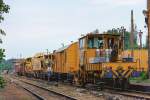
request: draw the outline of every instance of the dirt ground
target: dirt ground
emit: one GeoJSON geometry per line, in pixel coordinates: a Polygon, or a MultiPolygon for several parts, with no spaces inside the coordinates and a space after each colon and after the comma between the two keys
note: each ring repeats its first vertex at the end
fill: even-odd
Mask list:
{"type": "Polygon", "coordinates": [[[13,83],[11,83],[7,82],[7,84],[4,89],[0,89],[0,100],[36,100],[38,99],[31,94],[22,88],[18,86],[13,83]]]}

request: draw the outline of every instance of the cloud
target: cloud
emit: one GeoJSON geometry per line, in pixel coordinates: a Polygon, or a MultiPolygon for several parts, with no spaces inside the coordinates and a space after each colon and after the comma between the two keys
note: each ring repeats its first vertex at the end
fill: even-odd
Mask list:
{"type": "Polygon", "coordinates": [[[142,4],[146,2],[146,0],[102,0],[104,1],[100,0],[88,0],[88,2],[94,5],[99,5],[106,6],[104,5],[118,6],[127,6],[134,5],[138,5],[142,3],[142,4]]]}
{"type": "Polygon", "coordinates": [[[116,3],[118,5],[138,5],[142,3],[143,5],[144,1],[146,2],[146,0],[112,0],[111,1],[116,3]]]}

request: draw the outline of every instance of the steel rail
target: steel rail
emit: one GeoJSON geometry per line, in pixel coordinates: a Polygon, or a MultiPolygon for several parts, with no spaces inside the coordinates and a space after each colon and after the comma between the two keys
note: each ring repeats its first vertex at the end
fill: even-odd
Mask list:
{"type": "Polygon", "coordinates": [[[33,84],[34,83],[27,82],[20,79],[16,79],[18,80],[25,83],[39,88],[52,93],[58,95],[62,97],[65,97],[66,99],[73,100],[77,100],[77,99],[70,96],[66,95],[62,93],[60,93],[56,91],[51,90],[41,86],[33,84]]]}
{"type": "Polygon", "coordinates": [[[106,88],[111,90],[115,90],[113,91],[108,91],[113,94],[117,94],[125,96],[137,98],[142,99],[150,100],[150,96],[149,97],[141,96],[144,95],[148,95],[146,96],[150,95],[150,93],[150,92],[145,92],[132,90],[126,90],[128,89],[121,91],[121,89],[119,88],[105,87],[106,88]],[[135,95],[136,94],[130,94],[133,93],[139,93],[135,95]],[[127,92],[129,93],[124,93],[127,92]],[[143,95],[140,95],[141,94],[143,95]]]}
{"type": "Polygon", "coordinates": [[[25,87],[21,85],[16,82],[13,81],[13,83],[27,91],[37,98],[39,100],[45,100],[43,97],[36,93],[25,87]]]}
{"type": "MultiPolygon", "coordinates": [[[[138,95],[132,94],[130,93],[137,93],[145,95],[150,95],[150,92],[137,91],[133,90],[126,90],[128,89],[121,91],[121,89],[120,88],[116,88],[108,87],[104,86],[104,89],[107,88],[105,89],[116,90],[112,92],[112,91],[109,93],[116,94],[125,96],[132,97],[142,99],[150,100],[150,97],[146,97],[138,95]],[[123,93],[125,92],[130,92],[128,93],[123,93]],[[119,91],[119,92],[118,93],[118,91],[119,91]]],[[[39,86],[37,87],[40,87],[44,89],[52,92],[57,94],[58,92],[53,91],[43,87],[39,86]]],[[[69,95],[69,99],[72,100],[78,100],[73,98],[71,96],[71,99],[69,95]]],[[[34,85],[36,84],[33,84],[28,82],[24,82],[28,84],[34,85]]],[[[59,93],[59,95],[64,96],[64,94],[59,93]]],[[[86,89],[88,88],[84,88],[82,89],[86,89]]],[[[37,79],[33,80],[36,81],[36,80],[37,79]]],[[[21,81],[23,81],[22,79],[21,81]]],[[[36,85],[36,86],[37,86],[38,85],[36,85]]],[[[95,88],[95,90],[96,90],[96,89],[95,88]]],[[[109,91],[108,90],[108,92],[109,92],[109,91]]],[[[66,98],[66,95],[65,96],[66,98]]],[[[68,99],[68,96],[67,97],[68,99]]]]}
{"type": "Polygon", "coordinates": [[[33,95],[40,100],[45,100],[44,97],[43,97],[36,93],[27,88],[24,87],[20,85],[22,88],[29,92],[33,95]]]}

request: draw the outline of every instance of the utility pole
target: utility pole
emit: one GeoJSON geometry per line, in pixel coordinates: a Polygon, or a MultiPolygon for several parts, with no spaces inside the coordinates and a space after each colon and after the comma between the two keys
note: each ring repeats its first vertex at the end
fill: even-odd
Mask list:
{"type": "MultiPolygon", "coordinates": [[[[121,26],[121,28],[117,28],[118,33],[122,34],[121,35],[122,45],[122,50],[125,50],[125,38],[126,28],[123,27],[125,26],[121,26]]],[[[112,29],[112,32],[116,31],[114,30],[116,29],[112,29]]],[[[124,54],[123,55],[124,57],[124,54]]]]}
{"type": "Polygon", "coordinates": [[[141,55],[142,43],[142,35],[143,33],[140,29],[139,34],[140,43],[139,50],[140,50],[139,55],[139,68],[141,71],[141,58],[142,60],[141,55]]]}
{"type": "Polygon", "coordinates": [[[49,54],[49,50],[47,49],[46,48],[47,56],[49,54]]]}
{"type": "Polygon", "coordinates": [[[143,13],[145,17],[145,22],[147,26],[148,30],[148,40],[147,38],[148,42],[148,67],[147,70],[149,80],[150,78],[150,0],[147,0],[147,10],[144,10],[143,13]]]}
{"type": "Polygon", "coordinates": [[[148,25],[148,76],[150,79],[150,0],[147,0],[147,13],[148,23],[147,27],[148,25]]]}
{"type": "Polygon", "coordinates": [[[123,50],[125,50],[125,36],[126,28],[125,30],[124,26],[122,26],[120,32],[121,30],[122,36],[123,46],[123,50]]]}
{"type": "Polygon", "coordinates": [[[140,45],[140,47],[138,48],[142,49],[142,35],[143,33],[140,29],[139,33],[140,45]]]}
{"type": "Polygon", "coordinates": [[[47,53],[47,57],[49,61],[49,51],[50,50],[46,49],[47,53]]]}
{"type": "Polygon", "coordinates": [[[133,58],[134,54],[133,52],[134,46],[134,23],[133,10],[131,10],[131,29],[130,40],[131,46],[130,44],[131,50],[131,55],[133,58]]]}
{"type": "Polygon", "coordinates": [[[147,0],[147,8],[149,11],[150,7],[150,0],[147,0]]]}

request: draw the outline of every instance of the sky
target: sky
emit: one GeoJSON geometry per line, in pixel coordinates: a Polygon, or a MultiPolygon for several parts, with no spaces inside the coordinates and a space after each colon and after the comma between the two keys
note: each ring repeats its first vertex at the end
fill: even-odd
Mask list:
{"type": "Polygon", "coordinates": [[[25,57],[29,57],[39,52],[46,52],[46,49],[49,49],[50,52],[59,48],[63,45],[60,44],[64,43],[66,45],[71,43],[71,41],[76,41],[80,38],[81,34],[85,34],[93,31],[98,28],[101,33],[109,29],[116,28],[123,26],[130,32],[130,15],[132,8],[134,11],[135,24],[137,25],[138,30],[142,30],[144,32],[143,39],[144,42],[146,35],[146,30],[144,27],[145,24],[144,19],[142,12],[146,7],[146,0],[4,0],[6,4],[10,5],[10,10],[9,14],[5,14],[5,20],[1,23],[0,27],[5,30],[7,35],[4,37],[2,37],[3,41],[3,44],[1,44],[1,47],[6,49],[6,58],[19,58],[20,56],[25,57]]]}

